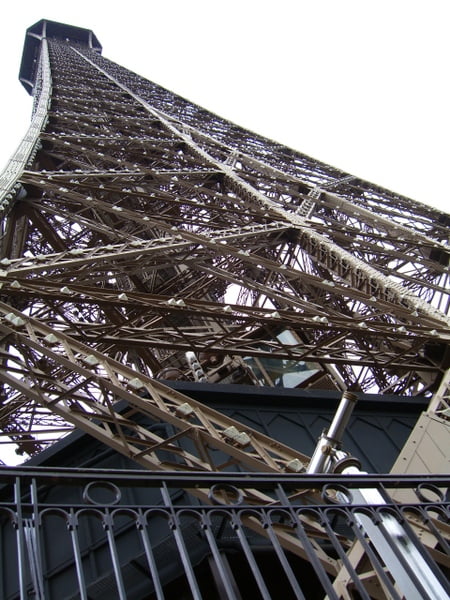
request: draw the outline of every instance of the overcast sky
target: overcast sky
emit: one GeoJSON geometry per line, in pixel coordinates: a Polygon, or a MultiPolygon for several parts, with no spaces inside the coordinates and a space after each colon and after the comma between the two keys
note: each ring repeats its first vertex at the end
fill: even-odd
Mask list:
{"type": "Polygon", "coordinates": [[[30,117],[31,101],[17,79],[26,28],[43,18],[93,29],[103,46],[104,56],[235,122],[356,175],[410,197],[450,212],[449,173],[450,121],[449,112],[450,2],[446,0],[409,1],[319,0],[258,0],[193,0],[151,1],[79,0],[72,2],[37,0],[15,0],[4,14],[1,41],[2,92],[0,96],[0,164],[4,165],[26,130],[30,117]]]}

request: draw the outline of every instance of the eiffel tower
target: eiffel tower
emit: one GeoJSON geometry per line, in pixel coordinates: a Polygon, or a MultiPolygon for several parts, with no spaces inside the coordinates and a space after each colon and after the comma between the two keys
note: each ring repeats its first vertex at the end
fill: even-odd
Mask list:
{"type": "Polygon", "coordinates": [[[248,472],[303,473],[310,458],[184,395],[172,382],[320,390],[430,398],[434,418],[444,423],[449,410],[449,284],[448,215],[355,177],[241,128],[104,58],[97,37],[89,30],[44,20],[27,29],[19,79],[35,101],[30,129],[0,178],[2,228],[0,270],[1,394],[0,425],[2,440],[24,456],[37,455],[76,427],[150,470],[221,472],[234,465],[248,472]],[[169,424],[171,433],[166,438],[143,425],[146,419],[169,424]]]}

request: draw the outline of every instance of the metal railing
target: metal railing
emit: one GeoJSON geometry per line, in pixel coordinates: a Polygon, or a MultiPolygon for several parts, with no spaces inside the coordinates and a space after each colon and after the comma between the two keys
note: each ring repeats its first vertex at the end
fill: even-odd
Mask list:
{"type": "MultiPolygon", "coordinates": [[[[363,527],[367,520],[385,536],[386,543],[421,589],[420,575],[384,530],[387,517],[401,524],[403,531],[443,587],[450,564],[447,491],[449,476],[324,475],[318,474],[180,473],[49,468],[5,467],[0,468],[0,597],[4,599],[157,599],[307,598],[382,598],[403,599],[401,584],[387,568],[363,527]],[[354,500],[363,489],[376,489],[384,504],[358,504],[354,500]],[[199,489],[208,491],[209,505],[196,497],[199,489]],[[394,501],[397,494],[403,502],[394,501]]],[[[426,588],[420,598],[428,598],[426,588]]]]}

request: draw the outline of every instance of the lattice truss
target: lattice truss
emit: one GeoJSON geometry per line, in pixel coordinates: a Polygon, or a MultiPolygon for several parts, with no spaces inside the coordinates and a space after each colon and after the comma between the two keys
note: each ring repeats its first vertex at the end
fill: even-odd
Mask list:
{"type": "MultiPolygon", "coordinates": [[[[148,410],[152,420],[171,420],[177,435],[208,436],[222,442],[231,423],[213,419],[196,406],[194,427],[191,403],[155,383],[154,378],[198,379],[213,382],[309,386],[411,395],[432,393],[438,386],[448,362],[449,320],[449,253],[447,244],[449,216],[351,176],[231,124],[106,59],[87,46],[55,39],[42,40],[34,87],[35,107],[31,130],[2,177],[1,299],[0,310],[2,399],[0,421],[5,441],[14,440],[23,452],[35,453],[75,424],[124,447],[129,455],[158,463],[156,445],[170,443],[131,425],[137,413],[148,410]],[[114,403],[127,398],[130,415],[119,414],[114,403]]],[[[252,450],[270,469],[287,468],[298,454],[273,455],[267,446],[252,450]]],[[[197,456],[183,457],[186,468],[215,468],[197,438],[197,456]]]]}

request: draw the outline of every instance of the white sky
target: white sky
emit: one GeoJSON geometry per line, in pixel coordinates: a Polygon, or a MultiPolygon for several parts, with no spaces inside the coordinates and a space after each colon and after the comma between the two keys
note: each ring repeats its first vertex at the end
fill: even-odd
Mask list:
{"type": "Polygon", "coordinates": [[[4,13],[0,39],[2,90],[0,97],[0,165],[4,165],[27,128],[30,116],[31,101],[17,79],[26,28],[43,18],[93,29],[102,44],[104,56],[239,124],[356,175],[450,213],[449,189],[450,105],[449,63],[450,51],[450,2],[446,0],[314,0],[232,0],[110,1],[98,0],[57,1],[43,0],[15,0],[4,13]]]}

